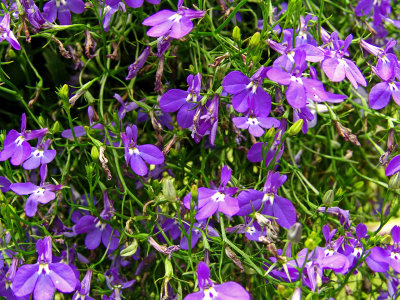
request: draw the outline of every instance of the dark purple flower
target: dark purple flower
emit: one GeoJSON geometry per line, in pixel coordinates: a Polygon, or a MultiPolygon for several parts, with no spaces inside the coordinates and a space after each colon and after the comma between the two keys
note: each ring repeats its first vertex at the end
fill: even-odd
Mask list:
{"type": "Polygon", "coordinates": [[[16,272],[18,263],[18,259],[14,256],[12,259],[11,263],[6,274],[4,275],[0,269],[0,296],[5,297],[5,299],[10,300],[29,300],[30,298],[28,295],[23,297],[16,297],[12,289],[12,282],[14,279],[16,272]]]}
{"type": "Polygon", "coordinates": [[[398,156],[393,157],[389,163],[388,164],[385,170],[385,175],[388,176],[394,175],[396,173],[400,171],[400,155],[396,155],[398,156]]]}
{"type": "Polygon", "coordinates": [[[256,115],[265,117],[269,115],[271,108],[271,98],[262,87],[262,83],[266,75],[267,68],[261,67],[250,79],[240,71],[233,71],[226,75],[222,83],[223,89],[228,93],[233,95],[232,100],[232,105],[235,110],[240,113],[246,113],[251,107],[256,115]]]}
{"type": "Polygon", "coordinates": [[[20,3],[21,3],[26,16],[29,22],[35,29],[40,30],[42,25],[46,22],[41,13],[39,9],[33,0],[21,0],[20,3]]]}
{"type": "MultiPolygon", "coordinates": [[[[142,0],[125,0],[126,4],[131,7],[134,8],[138,8],[142,6],[144,1],[142,0]]],[[[145,1],[151,4],[156,5],[160,4],[161,0],[147,0],[145,1]]]]}
{"type": "Polygon", "coordinates": [[[77,223],[73,228],[75,233],[80,234],[88,232],[85,239],[85,244],[88,249],[92,250],[97,248],[100,244],[101,241],[106,248],[111,252],[118,248],[119,242],[119,234],[118,230],[112,228],[111,225],[101,220],[109,221],[112,218],[114,210],[112,201],[109,199],[108,195],[105,191],[103,194],[104,205],[104,209],[100,214],[101,219],[90,215],[86,215],[79,219],[77,223]]]}
{"type": "Polygon", "coordinates": [[[121,137],[125,148],[125,161],[128,166],[130,161],[131,170],[140,176],[144,176],[148,173],[148,169],[145,162],[149,164],[159,165],[164,162],[164,157],[162,153],[156,146],[149,144],[141,145],[137,145],[138,130],[135,124],[130,127],[127,125],[125,133],[121,133],[121,137]]]}
{"type": "Polygon", "coordinates": [[[229,216],[235,215],[239,210],[238,200],[232,196],[237,192],[238,188],[234,187],[228,188],[226,187],[230,179],[232,174],[232,170],[228,167],[224,166],[221,172],[221,181],[220,185],[218,189],[212,189],[201,187],[198,190],[198,210],[195,216],[196,219],[200,221],[208,218],[217,212],[221,212],[229,216]]]}
{"type": "Polygon", "coordinates": [[[352,269],[360,258],[364,255],[365,250],[363,245],[361,241],[363,239],[367,236],[367,228],[363,223],[362,225],[361,223],[357,225],[356,230],[356,237],[355,237],[350,233],[347,234],[347,239],[346,241],[347,243],[343,245],[344,251],[339,251],[343,254],[346,255],[349,261],[350,265],[349,269],[352,269]]]}
{"type": "Polygon", "coordinates": [[[338,216],[338,218],[341,224],[345,226],[344,227],[346,230],[351,227],[350,226],[352,222],[351,222],[349,214],[349,212],[350,211],[341,209],[338,207],[327,207],[329,208],[324,207],[320,207],[317,209],[317,213],[318,212],[326,213],[331,215],[338,216]]]}
{"type": "Polygon", "coordinates": [[[77,289],[72,298],[72,300],[94,300],[93,298],[89,296],[90,287],[92,274],[92,270],[90,269],[88,269],[85,276],[82,281],[79,285],[77,289]]]}
{"type": "Polygon", "coordinates": [[[43,7],[43,15],[45,19],[51,23],[54,22],[57,17],[57,15],[61,25],[71,25],[71,15],[70,11],[76,14],[80,14],[84,11],[85,5],[82,0],[49,0],[43,7]]]}
{"type": "Polygon", "coordinates": [[[172,38],[178,39],[183,37],[189,33],[193,28],[193,24],[191,19],[200,18],[204,17],[206,11],[198,11],[189,9],[182,7],[182,0],[178,7],[178,11],[176,12],[168,10],[162,10],[151,16],[145,19],[142,24],[146,26],[152,26],[152,28],[147,31],[147,35],[152,37],[169,36],[172,38]]]}
{"type": "Polygon", "coordinates": [[[113,300],[119,300],[123,298],[124,298],[121,293],[121,290],[124,289],[131,287],[136,281],[137,280],[125,281],[121,278],[119,274],[119,270],[115,268],[112,268],[105,273],[106,277],[106,283],[109,289],[113,291],[110,297],[105,296],[104,295],[102,299],[113,300]]]}
{"type": "Polygon", "coordinates": [[[17,39],[14,34],[10,29],[10,15],[6,13],[0,22],[0,42],[4,40],[7,40],[11,45],[14,49],[18,50],[22,49],[17,39]]]}
{"type": "Polygon", "coordinates": [[[143,67],[147,59],[151,52],[151,47],[149,46],[147,46],[134,62],[128,68],[128,74],[125,80],[129,80],[134,78],[142,67],[143,67]]]}
{"type": "Polygon", "coordinates": [[[178,111],[177,118],[177,122],[180,127],[184,128],[188,128],[192,126],[194,117],[196,112],[195,108],[198,104],[200,96],[201,84],[201,74],[199,73],[194,76],[191,73],[187,78],[187,82],[189,87],[187,91],[178,89],[173,89],[169,90],[160,98],[159,105],[160,109],[164,112],[168,113],[178,111]]]}
{"type": "Polygon", "coordinates": [[[38,186],[30,182],[22,183],[15,183],[10,185],[10,189],[14,192],[19,195],[30,195],[26,201],[25,206],[25,212],[28,217],[33,217],[37,211],[37,207],[38,203],[45,204],[55,199],[55,193],[53,192],[60,190],[62,187],[62,185],[56,185],[45,183],[47,175],[47,165],[42,165],[40,169],[40,173],[41,179],[40,185],[38,186]]]}
{"type": "Polygon", "coordinates": [[[290,228],[296,221],[296,212],[294,206],[289,200],[278,195],[277,191],[280,186],[283,185],[287,178],[285,175],[281,175],[277,172],[270,171],[268,174],[263,191],[259,191],[250,189],[242,192],[237,196],[239,203],[240,209],[237,215],[242,216],[248,215],[254,211],[258,211],[261,209],[260,213],[268,216],[275,217],[278,224],[285,228],[290,228]]]}
{"type": "Polygon", "coordinates": [[[0,190],[3,194],[4,193],[10,190],[10,187],[11,183],[6,177],[0,176],[0,190]]]}
{"type": "Polygon", "coordinates": [[[214,147],[218,124],[219,97],[216,93],[212,100],[207,102],[205,106],[200,106],[196,112],[196,116],[198,116],[192,128],[192,136],[197,144],[205,135],[209,135],[209,143],[214,147]]]}
{"type": "Polygon", "coordinates": [[[12,159],[10,161],[12,165],[20,165],[23,161],[27,159],[31,153],[31,147],[27,141],[33,139],[43,136],[48,132],[48,129],[46,128],[31,131],[26,129],[26,116],[24,112],[21,119],[21,131],[20,133],[13,129],[8,133],[4,141],[4,147],[0,154],[0,161],[4,161],[10,158],[12,159]]]}
{"type": "Polygon", "coordinates": [[[198,288],[199,286],[200,291],[187,295],[183,300],[203,300],[207,299],[218,300],[235,299],[246,300],[250,300],[250,296],[248,292],[239,284],[235,282],[231,281],[220,284],[215,284],[211,281],[210,276],[210,269],[204,262],[200,261],[197,268],[198,288]]]}
{"type": "Polygon", "coordinates": [[[51,238],[48,236],[36,243],[36,248],[38,255],[37,263],[35,264],[24,265],[19,267],[12,283],[12,289],[17,297],[23,297],[33,293],[33,300],[51,300],[56,289],[62,293],[70,293],[74,291],[76,283],[75,275],[72,269],[65,263],[52,263],[52,243],[51,238]]]}

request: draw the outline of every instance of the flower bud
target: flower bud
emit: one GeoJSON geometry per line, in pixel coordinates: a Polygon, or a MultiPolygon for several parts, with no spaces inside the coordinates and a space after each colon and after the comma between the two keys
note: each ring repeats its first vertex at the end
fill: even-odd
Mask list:
{"type": "Polygon", "coordinates": [[[132,243],[122,250],[121,250],[120,254],[122,257],[126,257],[134,255],[137,251],[138,245],[138,243],[136,239],[133,239],[132,243]]]}
{"type": "Polygon", "coordinates": [[[303,119],[299,119],[287,130],[288,134],[292,136],[296,135],[301,131],[304,121],[303,119]]]}
{"type": "Polygon", "coordinates": [[[305,247],[309,249],[308,250],[312,251],[317,246],[313,239],[309,238],[305,241],[305,247]]]}
{"type": "Polygon", "coordinates": [[[260,32],[256,32],[251,38],[249,44],[250,48],[254,48],[258,46],[260,42],[260,32]]]}
{"type": "Polygon", "coordinates": [[[273,138],[275,134],[275,128],[273,127],[269,129],[266,133],[265,137],[268,139],[273,138]]]}
{"type": "Polygon", "coordinates": [[[57,93],[59,97],[63,100],[65,99],[69,99],[69,88],[67,84],[64,84],[58,91],[58,93],[57,93]]]}
{"type": "Polygon", "coordinates": [[[170,178],[167,178],[163,180],[162,188],[164,197],[169,201],[176,201],[176,191],[173,182],[170,178]]]}
{"type": "Polygon", "coordinates": [[[61,126],[59,122],[57,120],[53,125],[50,131],[53,135],[56,133],[57,133],[61,130],[61,126]]]}
{"type": "Polygon", "coordinates": [[[92,146],[91,151],[91,156],[94,161],[97,161],[99,158],[99,151],[97,147],[96,146],[92,146]]]}
{"type": "Polygon", "coordinates": [[[268,219],[263,215],[257,212],[256,211],[255,215],[254,215],[257,221],[260,226],[271,226],[271,221],[268,219]]]}
{"type": "Polygon", "coordinates": [[[171,263],[170,259],[166,258],[164,262],[165,266],[165,277],[170,278],[172,278],[174,274],[173,269],[172,263],[171,263]]]}
{"type": "Polygon", "coordinates": [[[323,197],[322,202],[325,206],[331,206],[334,200],[334,191],[331,189],[329,190],[325,193],[323,197]]]}
{"type": "Polygon", "coordinates": [[[293,243],[297,243],[301,240],[302,230],[302,224],[297,222],[290,227],[287,234],[288,238],[289,241],[293,243]]]}
{"type": "Polygon", "coordinates": [[[97,277],[98,279],[100,283],[106,282],[105,281],[105,276],[103,274],[99,273],[98,272],[97,277]]]}
{"type": "Polygon", "coordinates": [[[237,26],[235,26],[233,30],[232,36],[233,40],[237,42],[237,43],[241,41],[241,35],[240,28],[237,26]]]}
{"type": "Polygon", "coordinates": [[[396,190],[400,188],[400,172],[396,172],[395,174],[390,177],[389,182],[389,188],[393,190],[396,190]]]}
{"type": "Polygon", "coordinates": [[[38,118],[38,122],[39,122],[41,126],[45,127],[45,122],[44,118],[40,115],[38,118]]]}

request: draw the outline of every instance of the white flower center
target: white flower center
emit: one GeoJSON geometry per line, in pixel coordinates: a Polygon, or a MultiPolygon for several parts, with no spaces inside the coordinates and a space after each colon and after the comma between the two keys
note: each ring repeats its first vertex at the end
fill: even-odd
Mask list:
{"type": "Polygon", "coordinates": [[[251,91],[252,94],[255,94],[257,90],[257,84],[253,83],[255,82],[250,82],[246,87],[246,89],[251,89],[249,88],[253,89],[251,91]]]}
{"type": "Polygon", "coordinates": [[[106,223],[103,223],[99,220],[96,224],[95,226],[96,228],[100,228],[101,231],[103,231],[106,226],[106,223]]]}
{"type": "Polygon", "coordinates": [[[204,295],[202,299],[205,300],[212,300],[216,299],[218,294],[213,287],[210,287],[204,290],[204,295]]]}
{"type": "Polygon", "coordinates": [[[211,198],[214,202],[223,202],[225,199],[225,194],[223,194],[219,192],[215,193],[211,198]]]}
{"type": "Polygon", "coordinates": [[[395,83],[394,82],[390,82],[389,85],[391,92],[399,91],[398,90],[398,89],[395,83]]]}
{"type": "Polygon", "coordinates": [[[303,81],[302,80],[300,77],[293,76],[292,75],[290,80],[293,82],[296,82],[302,85],[303,85],[303,81]]]}
{"type": "Polygon", "coordinates": [[[183,16],[179,14],[175,14],[168,18],[169,20],[175,22],[179,22],[182,18],[183,16]]]}
{"type": "Polygon", "coordinates": [[[256,231],[255,227],[254,226],[250,226],[246,228],[247,233],[250,233],[248,234],[253,235],[256,231]]]}
{"type": "Polygon", "coordinates": [[[22,142],[23,143],[25,139],[22,135],[18,137],[15,141],[15,143],[18,145],[16,146],[21,146],[22,142]]]}
{"type": "Polygon", "coordinates": [[[396,260],[400,260],[400,254],[395,252],[391,252],[390,258],[391,256],[391,258],[396,260]]]}
{"type": "Polygon", "coordinates": [[[133,148],[129,148],[129,154],[132,155],[134,154],[139,155],[140,153],[140,151],[135,147],[133,148]]]}
{"type": "Polygon", "coordinates": [[[43,273],[43,269],[47,275],[50,273],[49,267],[47,263],[40,263],[38,273],[39,275],[43,273]]]}
{"type": "Polygon", "coordinates": [[[249,117],[246,123],[250,125],[251,125],[255,126],[259,124],[259,120],[258,122],[257,118],[251,118],[249,117]]]}
{"type": "Polygon", "coordinates": [[[261,201],[269,203],[271,205],[273,205],[274,201],[274,194],[272,193],[265,193],[263,197],[263,200],[261,201]]]}
{"type": "Polygon", "coordinates": [[[294,63],[294,58],[295,52],[293,51],[291,51],[287,53],[287,56],[289,60],[293,63],[294,63]]]}
{"type": "Polygon", "coordinates": [[[362,248],[359,247],[355,247],[352,253],[352,255],[357,257],[359,258],[362,254],[362,248]]]}
{"type": "Polygon", "coordinates": [[[45,190],[44,188],[39,188],[37,189],[33,192],[37,195],[43,195],[45,190]]]}
{"type": "Polygon", "coordinates": [[[32,155],[35,157],[43,157],[44,151],[40,149],[38,149],[34,151],[32,155]]]}
{"type": "Polygon", "coordinates": [[[324,252],[325,256],[327,257],[328,256],[332,256],[334,253],[335,252],[331,249],[326,249],[324,252]]]}

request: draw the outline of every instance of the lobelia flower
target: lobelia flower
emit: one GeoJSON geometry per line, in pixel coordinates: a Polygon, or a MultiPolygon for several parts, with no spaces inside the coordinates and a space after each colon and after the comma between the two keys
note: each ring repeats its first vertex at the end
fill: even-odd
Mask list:
{"type": "Polygon", "coordinates": [[[137,280],[125,281],[119,276],[119,270],[115,268],[112,268],[105,273],[106,277],[106,283],[109,289],[113,290],[112,294],[108,298],[107,296],[103,296],[102,300],[119,300],[123,298],[124,298],[121,293],[121,289],[125,289],[131,287],[136,281],[137,280]]]}
{"type": "Polygon", "coordinates": [[[4,193],[10,190],[10,187],[11,183],[6,177],[0,176],[0,190],[3,194],[4,193]]]}
{"type": "Polygon", "coordinates": [[[70,293],[74,291],[76,283],[76,278],[72,269],[66,263],[52,263],[52,244],[51,237],[48,236],[43,239],[37,241],[36,248],[38,255],[37,264],[32,264],[24,265],[18,268],[12,283],[12,290],[17,297],[23,297],[33,293],[33,300],[52,300],[56,288],[60,293],[70,293]]]}
{"type": "Polygon", "coordinates": [[[91,250],[95,249],[99,246],[101,241],[106,248],[111,252],[118,248],[119,242],[119,234],[118,230],[113,229],[110,224],[104,222],[103,220],[107,221],[111,220],[114,212],[113,203],[109,198],[106,190],[103,194],[104,208],[100,215],[101,219],[90,215],[86,215],[80,218],[77,223],[73,228],[74,232],[78,234],[87,233],[85,240],[85,244],[87,248],[91,250]]]}
{"type": "Polygon", "coordinates": [[[25,206],[25,214],[29,217],[33,217],[37,211],[37,207],[38,203],[45,204],[55,199],[55,193],[53,192],[60,190],[62,187],[62,185],[56,185],[45,183],[47,175],[47,165],[41,165],[40,170],[41,181],[39,186],[38,186],[30,182],[22,183],[14,183],[9,186],[11,190],[18,195],[30,195],[26,201],[25,206]]]}
{"type": "MultiPolygon", "coordinates": [[[[126,4],[131,7],[134,8],[138,8],[142,6],[144,1],[142,0],[125,0],[126,4]]],[[[147,0],[145,1],[151,4],[156,5],[160,4],[161,0],[147,0]]]]}
{"type": "Polygon", "coordinates": [[[29,22],[36,30],[40,30],[43,24],[46,22],[41,13],[39,9],[33,0],[21,0],[20,2],[27,18],[29,22]]]}
{"type": "Polygon", "coordinates": [[[265,228],[261,228],[261,227],[257,221],[249,217],[245,217],[245,224],[242,224],[232,227],[225,228],[228,233],[232,233],[245,234],[245,237],[249,240],[260,242],[260,237],[266,235],[266,231],[265,228]]]}
{"type": "Polygon", "coordinates": [[[385,175],[387,176],[391,176],[400,171],[400,155],[396,155],[398,156],[393,157],[389,163],[388,164],[385,170],[385,175]]]}
{"type": "Polygon", "coordinates": [[[29,300],[30,298],[28,295],[23,297],[16,297],[12,289],[12,282],[14,279],[16,272],[18,263],[18,259],[14,256],[12,259],[11,263],[6,274],[4,276],[0,270],[0,296],[5,297],[5,299],[10,300],[29,300]]]}
{"type": "Polygon", "coordinates": [[[373,22],[374,26],[379,26],[383,20],[389,22],[393,24],[397,27],[399,27],[399,21],[393,20],[387,17],[391,14],[391,5],[389,0],[378,0],[380,1],[372,0],[360,0],[358,4],[355,9],[355,16],[360,17],[363,15],[369,15],[372,9],[373,11],[373,22]]]}
{"type": "Polygon", "coordinates": [[[344,229],[346,230],[351,227],[350,226],[352,222],[350,219],[349,212],[348,210],[344,210],[339,208],[340,207],[327,207],[329,208],[324,207],[320,207],[317,209],[317,213],[318,212],[326,213],[331,215],[338,216],[341,225],[344,225],[344,229]]]}
{"type": "MultiPolygon", "coordinates": [[[[204,220],[199,222],[194,223],[191,232],[191,241],[190,245],[192,250],[195,247],[199,240],[202,236],[202,231],[201,233],[200,229],[207,233],[210,236],[215,237],[219,237],[218,233],[210,223],[204,220]]],[[[180,241],[180,245],[181,249],[186,250],[190,249],[189,248],[189,244],[188,239],[184,234],[180,241]]],[[[185,222],[184,221],[183,225],[187,234],[187,236],[189,236],[190,226],[185,222]]]]}
{"type": "Polygon", "coordinates": [[[126,12],[125,4],[119,0],[115,1],[116,0],[104,0],[104,8],[102,2],[100,2],[101,8],[99,8],[100,17],[103,19],[102,25],[103,24],[104,31],[108,32],[112,16],[118,11],[126,12]]]}
{"type": "Polygon", "coordinates": [[[289,200],[278,195],[277,192],[278,188],[283,185],[287,178],[287,176],[278,174],[279,172],[270,171],[267,176],[263,191],[259,191],[251,189],[241,192],[237,198],[239,203],[240,209],[237,215],[240,216],[244,216],[248,215],[254,211],[258,211],[261,209],[260,213],[268,216],[275,217],[278,224],[283,227],[289,229],[296,221],[296,212],[294,206],[289,200]]]}
{"type": "Polygon", "coordinates": [[[84,11],[85,5],[82,0],[49,0],[43,7],[43,17],[51,23],[54,22],[57,17],[57,15],[61,25],[71,25],[71,15],[70,11],[76,14],[80,14],[84,11]]]}
{"type": "Polygon", "coordinates": [[[55,157],[56,155],[56,150],[48,150],[49,145],[50,146],[51,141],[52,140],[48,139],[44,141],[42,139],[38,139],[38,143],[36,148],[32,147],[32,151],[30,155],[25,161],[22,165],[24,169],[29,170],[34,169],[42,165],[50,163],[55,157]]]}
{"type": "Polygon", "coordinates": [[[177,118],[177,122],[180,127],[184,128],[188,128],[192,126],[194,117],[196,112],[195,108],[198,104],[199,96],[200,98],[201,82],[201,74],[199,73],[194,76],[191,73],[187,78],[187,82],[189,87],[187,91],[178,89],[173,89],[169,90],[160,98],[159,105],[160,109],[164,112],[168,113],[178,111],[177,118]]]}
{"type": "Polygon", "coordinates": [[[93,273],[91,269],[88,269],[81,283],[78,280],[78,286],[72,298],[72,300],[93,300],[95,299],[89,296],[90,286],[91,282],[92,274],[93,273]]]}
{"type": "MultiPolygon", "coordinates": [[[[94,113],[92,106],[88,106],[88,114],[89,124],[91,129],[99,129],[99,130],[103,129],[103,125],[99,123],[95,124],[94,123],[93,119],[94,113]]],[[[86,135],[86,131],[84,127],[85,126],[75,126],[77,127],[73,127],[73,132],[74,130],[75,137],[81,137],[86,135]]],[[[73,134],[71,129],[65,129],[60,135],[64,138],[73,139],[73,134]]]]}
{"type": "Polygon", "coordinates": [[[304,123],[303,121],[302,130],[303,134],[306,134],[308,131],[309,125],[315,118],[314,114],[311,111],[306,105],[305,107],[298,109],[294,109],[293,114],[293,123],[301,119],[303,119],[304,123]]]}
{"type": "Polygon", "coordinates": [[[130,80],[136,77],[136,76],[139,71],[144,65],[147,59],[151,52],[151,47],[149,46],[147,46],[134,62],[128,68],[128,74],[125,80],[130,80]]]}
{"type": "Polygon", "coordinates": [[[183,37],[189,33],[193,28],[193,24],[191,19],[200,18],[204,17],[206,11],[198,11],[189,9],[182,6],[183,0],[178,1],[178,8],[177,12],[172,11],[168,10],[162,10],[151,16],[145,19],[142,24],[146,26],[153,26],[147,31],[147,35],[152,37],[169,36],[172,38],[178,39],[183,37]]]}
{"type": "Polygon", "coordinates": [[[0,22],[0,42],[6,40],[9,42],[14,49],[18,50],[22,49],[17,39],[12,31],[11,32],[10,25],[10,20],[11,18],[9,14],[5,14],[0,22]]]}
{"type": "Polygon", "coordinates": [[[149,144],[141,145],[137,145],[138,130],[135,124],[130,127],[128,125],[125,133],[121,133],[121,137],[125,148],[125,159],[127,166],[130,161],[130,166],[133,172],[140,176],[144,176],[148,173],[148,169],[145,162],[149,164],[159,165],[164,162],[164,158],[163,154],[156,146],[149,144]]]}
{"type": "MultiPolygon", "coordinates": [[[[365,250],[363,244],[362,246],[361,240],[365,238],[367,235],[367,227],[363,224],[359,223],[356,227],[356,239],[351,233],[347,233],[347,240],[346,238],[347,243],[343,245],[344,251],[338,251],[341,253],[345,255],[349,261],[350,265],[349,270],[353,268],[364,253],[365,250]]],[[[357,270],[355,270],[356,274],[357,270]]]]}
{"type": "Polygon", "coordinates": [[[374,247],[370,250],[370,254],[365,261],[372,271],[377,272],[384,272],[388,271],[389,267],[390,267],[397,272],[400,272],[400,227],[396,225],[392,228],[391,233],[392,235],[393,245],[388,245],[384,248],[378,246],[374,247]]]}
{"type": "Polygon", "coordinates": [[[268,116],[271,109],[271,98],[262,87],[262,83],[268,69],[262,66],[250,79],[240,71],[233,71],[226,75],[222,83],[224,91],[233,95],[232,100],[232,105],[235,110],[240,113],[246,113],[251,107],[256,115],[268,116]]]}
{"type": "Polygon", "coordinates": [[[184,300],[205,300],[209,299],[216,300],[235,299],[246,300],[250,300],[250,296],[248,292],[239,284],[235,282],[231,281],[220,284],[214,284],[210,278],[210,269],[204,262],[200,261],[197,268],[197,272],[198,284],[200,291],[185,296],[184,300]]]}
{"type": "Polygon", "coordinates": [[[296,49],[293,57],[294,63],[294,68],[290,72],[275,66],[267,71],[267,75],[269,79],[283,85],[287,85],[288,87],[285,93],[288,103],[294,108],[302,108],[306,106],[307,102],[307,93],[317,94],[319,98],[323,101],[328,99],[322,82],[314,79],[302,77],[302,73],[307,69],[307,65],[305,61],[306,55],[305,51],[296,49]]]}
{"type": "Polygon", "coordinates": [[[13,129],[8,133],[4,141],[4,147],[0,154],[0,161],[4,161],[10,158],[12,159],[10,161],[12,165],[19,165],[28,158],[31,153],[31,147],[27,141],[33,139],[43,136],[48,132],[48,129],[46,128],[31,131],[26,129],[26,116],[24,112],[21,119],[21,131],[20,133],[13,129]]]}
{"type": "Polygon", "coordinates": [[[124,102],[123,98],[118,94],[116,92],[113,97],[122,105],[118,111],[118,116],[120,121],[125,117],[126,113],[134,110],[138,108],[139,106],[134,102],[127,102],[129,101],[124,102]]]}
{"type": "Polygon", "coordinates": [[[192,128],[192,136],[197,144],[202,139],[205,135],[209,135],[209,143],[214,147],[218,124],[219,97],[216,93],[212,100],[207,102],[205,106],[199,107],[194,118],[194,125],[192,128]]]}
{"type": "Polygon", "coordinates": [[[354,62],[344,57],[345,56],[349,56],[348,49],[352,41],[353,37],[351,34],[346,37],[345,41],[339,40],[337,32],[333,32],[331,36],[329,42],[331,47],[325,49],[325,59],[323,60],[321,65],[323,70],[329,79],[334,82],[338,82],[343,81],[346,77],[351,83],[355,89],[358,89],[359,84],[366,87],[367,83],[364,77],[354,62]]]}
{"type": "Polygon", "coordinates": [[[390,70],[381,66],[381,68],[377,67],[371,67],[374,72],[383,82],[376,84],[371,90],[369,94],[369,103],[372,109],[381,109],[387,106],[391,97],[400,106],[400,82],[395,80],[395,76],[400,77],[400,76],[396,75],[395,68],[395,63],[391,63],[389,60],[390,70]]]}
{"type": "Polygon", "coordinates": [[[217,212],[225,213],[225,215],[232,216],[236,214],[239,210],[238,200],[232,196],[237,192],[238,188],[236,187],[227,188],[226,186],[230,180],[232,174],[232,170],[228,167],[224,166],[221,172],[221,181],[220,186],[216,189],[212,189],[201,187],[198,190],[198,210],[195,216],[195,218],[199,221],[203,220],[208,218],[217,212]]]}

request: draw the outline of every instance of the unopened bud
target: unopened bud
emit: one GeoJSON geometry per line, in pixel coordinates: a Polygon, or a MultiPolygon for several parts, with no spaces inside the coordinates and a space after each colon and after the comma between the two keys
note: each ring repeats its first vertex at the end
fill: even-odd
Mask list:
{"type": "Polygon", "coordinates": [[[170,278],[172,278],[174,274],[173,269],[172,263],[171,263],[170,259],[166,258],[164,262],[165,266],[165,277],[170,278]]]}
{"type": "Polygon", "coordinates": [[[268,219],[263,215],[257,212],[255,213],[255,217],[257,221],[260,226],[271,226],[271,221],[268,219]]]}
{"type": "Polygon", "coordinates": [[[273,127],[269,129],[266,133],[265,137],[268,139],[273,138],[275,134],[275,128],[273,127]]]}
{"type": "Polygon", "coordinates": [[[41,116],[38,117],[38,122],[39,122],[41,126],[45,127],[45,121],[43,117],[41,116]]]}
{"type": "Polygon", "coordinates": [[[191,192],[192,202],[196,200],[194,199],[197,199],[198,195],[197,187],[196,185],[192,185],[191,190],[191,192]]]}
{"type": "Polygon", "coordinates": [[[400,188],[400,172],[396,172],[395,174],[390,177],[389,184],[389,188],[393,190],[396,190],[400,188]]]}
{"type": "Polygon", "coordinates": [[[322,202],[325,206],[331,206],[334,200],[334,191],[331,189],[329,190],[325,193],[323,197],[322,202]]]}
{"type": "Polygon", "coordinates": [[[305,247],[309,249],[308,250],[312,251],[317,246],[313,239],[309,238],[305,241],[305,247]]]}
{"type": "Polygon", "coordinates": [[[297,222],[290,227],[287,234],[289,242],[296,243],[300,242],[302,234],[302,224],[297,222]]]}
{"type": "Polygon", "coordinates": [[[138,245],[138,243],[136,239],[133,239],[132,243],[122,250],[121,250],[120,254],[122,257],[126,257],[134,255],[137,251],[138,245]]]}
{"type": "Polygon", "coordinates": [[[69,88],[67,84],[65,84],[59,89],[58,94],[58,95],[62,100],[66,99],[69,99],[69,88]]]}
{"type": "Polygon", "coordinates": [[[287,130],[288,134],[292,136],[297,135],[301,130],[303,126],[304,121],[303,119],[299,119],[287,130]]]}
{"type": "Polygon", "coordinates": [[[105,281],[105,276],[103,274],[99,273],[98,272],[97,277],[98,279],[100,283],[106,282],[105,281]]]}
{"type": "Polygon", "coordinates": [[[163,190],[163,194],[166,199],[170,201],[175,201],[176,199],[176,191],[173,182],[170,178],[168,178],[163,180],[162,188],[163,190]]]}
{"type": "Polygon", "coordinates": [[[237,26],[235,26],[233,30],[232,37],[234,41],[239,42],[241,41],[241,35],[240,28],[237,26]]]}
{"type": "Polygon", "coordinates": [[[92,146],[91,151],[91,156],[94,161],[97,161],[99,157],[99,151],[97,147],[96,146],[92,146]]]}
{"type": "Polygon", "coordinates": [[[249,44],[250,48],[254,48],[258,46],[260,42],[260,32],[256,32],[251,38],[249,44]]]}
{"type": "Polygon", "coordinates": [[[50,131],[53,135],[56,133],[57,133],[61,130],[61,126],[59,122],[57,120],[53,125],[50,131]]]}

